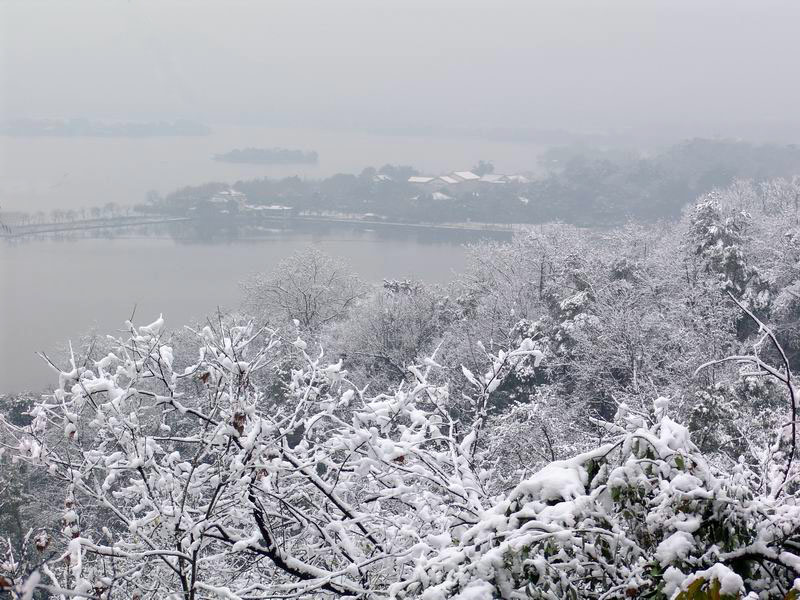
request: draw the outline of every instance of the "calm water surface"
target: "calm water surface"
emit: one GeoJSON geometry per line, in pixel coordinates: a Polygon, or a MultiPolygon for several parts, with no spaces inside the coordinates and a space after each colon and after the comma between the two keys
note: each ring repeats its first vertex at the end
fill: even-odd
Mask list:
{"type": "Polygon", "coordinates": [[[176,328],[222,309],[235,308],[241,301],[239,283],[252,273],[271,270],[276,262],[311,243],[334,256],[343,257],[365,279],[378,282],[385,278],[411,277],[431,283],[444,283],[466,265],[466,248],[458,243],[425,243],[413,238],[389,239],[368,233],[322,235],[283,233],[264,239],[217,244],[186,244],[167,239],[126,239],[28,242],[14,245],[0,243],[0,392],[42,389],[56,380],[52,372],[35,353],[40,350],[63,360],[66,343],[93,331],[103,334],[120,332],[136,305],[136,323],[147,324],[163,313],[169,327],[176,328]]]}

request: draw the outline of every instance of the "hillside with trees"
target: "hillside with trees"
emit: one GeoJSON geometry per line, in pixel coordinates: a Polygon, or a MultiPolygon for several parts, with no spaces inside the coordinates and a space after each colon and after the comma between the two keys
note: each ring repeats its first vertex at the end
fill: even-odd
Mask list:
{"type": "Polygon", "coordinates": [[[631,224],[588,232],[569,225],[539,226],[507,243],[473,246],[469,268],[448,286],[436,287],[409,280],[369,285],[335,259],[310,249],[243,283],[247,300],[241,309],[183,329],[158,319],[52,358],[54,392],[40,397],[4,397],[0,501],[5,507],[29,498],[25,509],[4,511],[1,536],[7,547],[0,566],[0,593],[15,598],[180,599],[361,598],[490,600],[496,598],[796,599],[800,593],[800,462],[797,456],[797,388],[793,376],[800,368],[800,189],[797,180],[773,179],[761,182],[739,180],[701,196],[668,225],[631,224]]]}

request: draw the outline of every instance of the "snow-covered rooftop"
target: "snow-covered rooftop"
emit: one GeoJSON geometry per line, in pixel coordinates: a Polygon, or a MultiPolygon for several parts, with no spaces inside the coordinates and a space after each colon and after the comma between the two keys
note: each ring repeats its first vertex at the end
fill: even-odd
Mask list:
{"type": "Polygon", "coordinates": [[[213,203],[226,203],[231,200],[241,201],[246,199],[246,195],[243,193],[233,189],[227,189],[229,190],[224,190],[217,193],[209,200],[213,203]]]}
{"type": "Polygon", "coordinates": [[[255,206],[247,204],[245,206],[246,209],[251,210],[261,211],[266,210],[274,211],[291,210],[293,207],[282,205],[263,205],[255,206]]]}
{"type": "Polygon", "coordinates": [[[510,181],[518,183],[528,183],[530,182],[529,178],[523,175],[510,175],[506,177],[510,181]]]}
{"type": "Polygon", "coordinates": [[[504,183],[509,179],[505,175],[495,174],[485,174],[480,177],[480,181],[490,183],[504,183]]]}

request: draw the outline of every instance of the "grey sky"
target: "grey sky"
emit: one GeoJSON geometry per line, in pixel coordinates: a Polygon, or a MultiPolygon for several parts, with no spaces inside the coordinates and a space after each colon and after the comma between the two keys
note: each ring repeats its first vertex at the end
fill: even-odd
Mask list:
{"type": "Polygon", "coordinates": [[[68,0],[0,0],[2,47],[1,107],[5,116],[82,116],[113,119],[190,118],[213,122],[252,122],[369,127],[421,125],[595,129],[703,124],[725,130],[731,125],[764,126],[798,122],[800,37],[800,3],[793,0],[663,0],[515,2],[406,0],[282,1],[68,0]]]}

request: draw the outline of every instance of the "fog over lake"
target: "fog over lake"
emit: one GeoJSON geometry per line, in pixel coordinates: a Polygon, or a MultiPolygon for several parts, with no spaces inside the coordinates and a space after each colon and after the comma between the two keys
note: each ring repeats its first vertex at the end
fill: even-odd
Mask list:
{"type": "Polygon", "coordinates": [[[150,189],[166,194],[179,187],[214,181],[233,182],[246,179],[294,176],[313,178],[326,177],[338,173],[358,173],[366,166],[380,167],[384,163],[409,164],[423,171],[436,173],[469,168],[480,159],[491,159],[507,173],[526,171],[537,168],[537,157],[542,149],[538,144],[515,142],[495,142],[471,138],[423,137],[412,135],[382,135],[349,131],[253,127],[212,126],[212,133],[206,136],[129,138],[75,137],[24,137],[0,136],[0,194],[3,209],[29,212],[72,209],[112,202],[123,206],[142,202],[150,189]],[[319,152],[319,163],[308,165],[274,165],[232,164],[214,160],[214,155],[245,147],[284,147],[319,152]]]}
{"type": "Polygon", "coordinates": [[[119,332],[136,307],[135,323],[148,323],[163,313],[169,328],[176,328],[214,314],[217,309],[236,309],[241,299],[239,283],[253,273],[271,270],[280,260],[312,244],[334,256],[344,258],[366,281],[379,282],[384,278],[412,277],[430,283],[445,283],[466,264],[466,248],[456,241],[433,244],[410,239],[387,239],[370,232],[315,235],[285,232],[261,240],[214,244],[183,244],[167,239],[96,239],[0,244],[0,330],[4,344],[0,344],[0,393],[42,388],[57,381],[57,377],[35,353],[45,350],[59,363],[64,361],[66,344],[94,331],[102,335],[119,332]]]}

